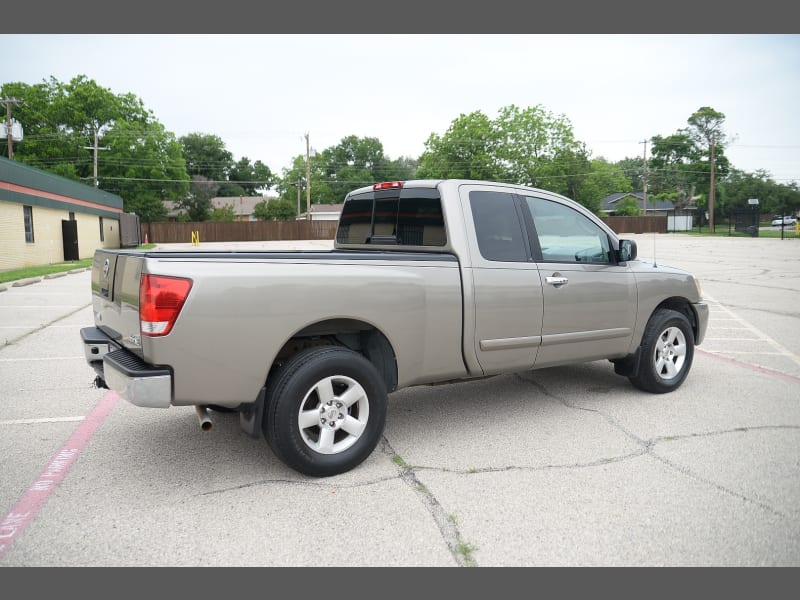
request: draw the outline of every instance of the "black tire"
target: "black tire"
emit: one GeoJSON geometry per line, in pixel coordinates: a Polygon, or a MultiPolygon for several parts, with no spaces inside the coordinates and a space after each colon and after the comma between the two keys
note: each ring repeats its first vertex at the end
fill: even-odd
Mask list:
{"type": "Polygon", "coordinates": [[[634,386],[642,390],[657,394],[671,392],[681,385],[690,371],[693,360],[694,348],[694,336],[692,328],[686,316],[678,311],[667,309],[656,309],[646,326],[641,345],[640,361],[638,373],[628,378],[634,386]]]}
{"type": "Polygon", "coordinates": [[[388,398],[384,382],[373,365],[362,355],[346,348],[331,346],[310,348],[299,352],[270,376],[267,388],[265,413],[262,427],[265,438],[278,458],[290,467],[304,474],[316,477],[326,477],[349,471],[365,460],[374,450],[384,430],[388,398]]]}

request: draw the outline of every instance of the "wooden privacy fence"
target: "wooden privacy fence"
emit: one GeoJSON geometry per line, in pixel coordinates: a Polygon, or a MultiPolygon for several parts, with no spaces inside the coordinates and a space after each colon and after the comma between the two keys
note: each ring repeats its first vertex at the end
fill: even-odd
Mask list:
{"type": "Polygon", "coordinates": [[[276,240],[334,240],[338,221],[334,220],[320,221],[299,220],[295,221],[216,222],[158,222],[141,224],[141,241],[146,239],[150,243],[191,243],[196,235],[201,242],[271,241],[276,240]]]}
{"type": "Polygon", "coordinates": [[[616,216],[602,217],[602,220],[612,228],[617,234],[630,233],[668,233],[668,217],[665,215],[657,215],[655,216],[616,216]]]}
{"type": "MultiPolygon", "coordinates": [[[[294,221],[217,222],[165,222],[141,223],[141,241],[146,240],[150,243],[191,243],[196,237],[202,242],[270,241],[293,240],[334,240],[338,221],[334,220],[316,221],[298,220],[294,221]]],[[[604,217],[603,219],[617,234],[630,233],[666,233],[668,225],[667,215],[642,217],[604,217]]]]}

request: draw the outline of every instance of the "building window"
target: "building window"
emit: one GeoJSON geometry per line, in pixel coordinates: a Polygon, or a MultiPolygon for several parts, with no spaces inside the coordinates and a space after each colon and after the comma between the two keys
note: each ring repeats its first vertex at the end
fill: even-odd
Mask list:
{"type": "Polygon", "coordinates": [[[24,219],[25,235],[25,239],[27,243],[34,243],[34,230],[33,221],[32,206],[24,206],[24,219]]]}
{"type": "Polygon", "coordinates": [[[99,225],[100,241],[104,243],[104,230],[103,217],[99,217],[99,225]]]}

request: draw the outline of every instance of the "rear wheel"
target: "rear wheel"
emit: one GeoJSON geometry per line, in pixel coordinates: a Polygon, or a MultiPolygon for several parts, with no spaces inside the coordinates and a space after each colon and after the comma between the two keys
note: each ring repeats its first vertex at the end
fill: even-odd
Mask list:
{"type": "Polygon", "coordinates": [[[372,364],[359,353],[340,347],[316,347],[301,351],[271,375],[268,386],[263,426],[264,435],[274,452],[285,464],[302,473],[317,477],[334,475],[348,471],[363,462],[374,450],[384,429],[388,397],[384,383],[372,364]]]}
{"type": "Polygon", "coordinates": [[[653,393],[666,393],[678,388],[682,384],[689,372],[693,361],[694,345],[694,334],[687,317],[678,311],[667,309],[658,309],[652,315],[646,326],[641,346],[640,364],[637,374],[628,378],[635,387],[653,393]]]}

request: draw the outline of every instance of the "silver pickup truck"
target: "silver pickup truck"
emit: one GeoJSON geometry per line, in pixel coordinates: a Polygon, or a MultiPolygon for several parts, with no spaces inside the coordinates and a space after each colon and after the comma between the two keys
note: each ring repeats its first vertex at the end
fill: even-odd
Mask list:
{"type": "Polygon", "coordinates": [[[92,272],[94,326],[81,329],[86,359],[98,374],[95,383],[142,407],[195,406],[203,429],[211,426],[208,409],[238,412],[242,428],[253,437],[264,436],[277,457],[295,470],[313,476],[330,476],[355,468],[373,451],[383,433],[389,393],[404,387],[605,359],[637,388],[654,393],[671,392],[683,383],[691,367],[695,347],[704,337],[709,313],[696,280],[685,270],[638,260],[635,241],[621,239],[594,214],[563,196],[525,186],[466,180],[383,182],[347,194],[332,251],[96,251],[92,272]]]}

